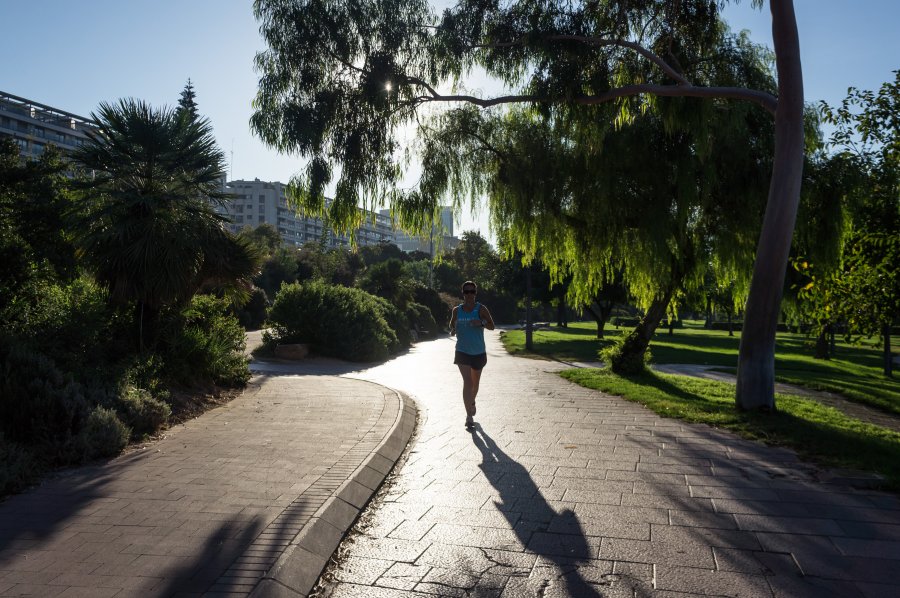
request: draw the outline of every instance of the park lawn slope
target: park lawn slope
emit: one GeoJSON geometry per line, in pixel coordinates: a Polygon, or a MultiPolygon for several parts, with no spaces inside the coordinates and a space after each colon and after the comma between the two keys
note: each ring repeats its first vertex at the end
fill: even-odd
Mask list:
{"type": "Polygon", "coordinates": [[[886,477],[888,488],[900,491],[900,434],[849,417],[834,409],[798,396],[777,394],[778,413],[771,414],[738,411],[734,404],[734,386],[725,383],[695,378],[649,372],[628,378],[617,375],[606,369],[585,368],[563,371],[563,377],[580,385],[618,396],[644,405],[659,415],[694,423],[701,423],[733,431],[745,438],[762,440],[769,444],[791,448],[806,458],[830,467],[850,468],[878,473],[886,477]]]}

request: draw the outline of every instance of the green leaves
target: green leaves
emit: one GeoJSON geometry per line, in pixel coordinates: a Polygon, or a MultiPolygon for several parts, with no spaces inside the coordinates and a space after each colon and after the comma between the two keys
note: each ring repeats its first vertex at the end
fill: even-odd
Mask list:
{"type": "Polygon", "coordinates": [[[124,99],[115,104],[102,103],[94,117],[100,127],[72,157],[79,166],[94,175],[81,182],[85,209],[77,225],[78,244],[87,264],[101,282],[108,287],[113,300],[122,303],[138,301],[154,309],[185,302],[205,283],[239,288],[256,269],[256,257],[247,242],[235,240],[224,228],[224,218],[215,212],[209,200],[221,197],[220,185],[224,172],[224,154],[217,148],[208,119],[192,118],[186,110],[156,109],[139,100],[124,99]]]}

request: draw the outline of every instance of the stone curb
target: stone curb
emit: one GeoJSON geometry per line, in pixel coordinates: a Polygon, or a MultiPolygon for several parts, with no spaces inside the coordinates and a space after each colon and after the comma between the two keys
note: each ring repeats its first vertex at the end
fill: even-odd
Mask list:
{"type": "Polygon", "coordinates": [[[249,598],[292,598],[308,596],[331,557],[350,528],[395,465],[410,439],[415,428],[418,410],[413,400],[402,393],[383,387],[395,394],[400,404],[397,417],[391,429],[379,445],[317,511],[290,543],[275,563],[260,580],[249,598]]]}

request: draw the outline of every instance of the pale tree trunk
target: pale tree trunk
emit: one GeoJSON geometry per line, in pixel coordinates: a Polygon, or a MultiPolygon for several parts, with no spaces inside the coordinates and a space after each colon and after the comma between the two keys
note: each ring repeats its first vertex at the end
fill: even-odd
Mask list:
{"type": "Polygon", "coordinates": [[[803,88],[798,31],[792,0],[770,0],[778,85],[778,101],[775,119],[775,152],[768,199],[746,308],[738,362],[736,404],[740,409],[774,410],[774,355],[776,330],[780,312],[783,284],[799,201],[804,152],[803,107],[803,88]]]}

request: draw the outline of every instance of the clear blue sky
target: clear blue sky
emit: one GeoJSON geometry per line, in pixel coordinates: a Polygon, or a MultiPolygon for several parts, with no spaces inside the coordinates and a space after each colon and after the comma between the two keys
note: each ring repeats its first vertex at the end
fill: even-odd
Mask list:
{"type": "MultiPolygon", "coordinates": [[[[258,81],[252,67],[253,55],[264,47],[248,0],[0,0],[0,19],[4,29],[0,41],[0,90],[88,117],[100,102],[131,96],[146,100],[155,105],[174,104],[188,78],[194,83],[200,112],[211,119],[219,144],[230,157],[233,148],[232,178],[287,181],[301,167],[296,157],[282,156],[262,145],[249,131],[250,104],[258,81]]],[[[896,0],[796,0],[807,101],[840,102],[849,86],[874,89],[893,77],[892,70],[900,69],[900,3],[896,0]]],[[[726,17],[734,30],[749,29],[755,41],[772,46],[767,1],[761,10],[752,9],[750,0],[726,6],[726,17]]],[[[487,235],[484,219],[464,214],[460,229],[479,228],[487,235]]],[[[451,0],[438,0],[442,6],[451,0]]]]}

